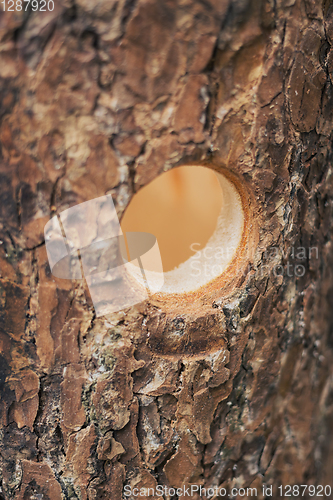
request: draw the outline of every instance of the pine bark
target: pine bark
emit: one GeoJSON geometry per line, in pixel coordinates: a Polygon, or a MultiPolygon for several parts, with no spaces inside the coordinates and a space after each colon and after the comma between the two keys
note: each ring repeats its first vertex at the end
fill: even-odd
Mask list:
{"type": "Polygon", "coordinates": [[[278,498],[278,485],[333,485],[333,354],[332,205],[333,199],[332,138],[333,3],[310,0],[118,0],[58,0],[53,12],[0,12],[1,155],[0,160],[0,458],[1,500],[122,499],[124,486],[154,489],[157,484],[177,488],[194,484],[207,488],[257,487],[259,499],[264,499],[262,484],[273,486],[273,498],[278,498]],[[48,266],[43,229],[50,217],[80,202],[111,193],[120,218],[134,193],[164,171],[181,164],[199,163],[222,165],[234,175],[254,200],[250,223],[256,233],[256,246],[245,273],[228,274],[229,282],[208,299],[165,304],[162,299],[150,300],[119,313],[96,319],[88,290],[82,282],[54,279],[48,266]]]}

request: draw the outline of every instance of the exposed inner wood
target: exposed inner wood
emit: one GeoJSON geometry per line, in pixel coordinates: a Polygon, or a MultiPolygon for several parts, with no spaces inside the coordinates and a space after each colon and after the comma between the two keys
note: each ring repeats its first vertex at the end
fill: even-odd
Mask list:
{"type": "MultiPolygon", "coordinates": [[[[206,167],[194,166],[182,166],[174,169],[162,175],[139,191],[132,199],[122,221],[122,231],[137,231],[150,232],[156,236],[161,252],[164,276],[164,285],[161,289],[158,283],[158,275],[154,276],[154,266],[148,262],[145,271],[149,281],[151,292],[178,293],[193,291],[201,287],[223,273],[235,256],[241,241],[244,227],[244,216],[241,198],[232,182],[222,175],[206,167]]],[[[132,270],[141,282],[141,273],[134,266],[132,270]]]]}
{"type": "Polygon", "coordinates": [[[138,231],[149,232],[155,235],[158,242],[162,260],[164,272],[168,272],[187,260],[193,253],[190,246],[196,242],[196,250],[204,247],[215,230],[218,217],[222,204],[222,192],[215,174],[210,168],[184,166],[175,168],[162,174],[145,186],[134,195],[122,218],[121,224],[123,231],[138,231]]]}

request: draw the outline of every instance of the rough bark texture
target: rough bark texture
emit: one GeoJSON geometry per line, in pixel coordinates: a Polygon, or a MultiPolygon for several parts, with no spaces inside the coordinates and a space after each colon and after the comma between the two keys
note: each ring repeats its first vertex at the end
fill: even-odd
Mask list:
{"type": "Polygon", "coordinates": [[[333,457],[332,212],[333,6],[313,0],[75,0],[57,0],[54,12],[0,12],[1,150],[0,177],[0,347],[0,435],[1,499],[121,499],[124,484],[146,488],[159,484],[178,487],[192,483],[208,486],[257,487],[262,500],[261,484],[277,486],[288,484],[332,484],[333,457]],[[172,166],[202,161],[225,165],[254,197],[260,237],[247,274],[217,291],[210,305],[168,308],[159,299],[104,318],[95,318],[87,289],[81,283],[54,279],[48,267],[42,229],[50,216],[80,202],[111,192],[120,217],[135,191],[172,166]],[[173,343],[172,338],[193,340],[193,351],[173,343]],[[296,265],[305,266],[304,276],[296,276],[296,265]],[[309,256],[309,247],[318,247],[318,259],[315,252],[309,256]],[[213,335],[212,344],[199,341],[213,335]]]}

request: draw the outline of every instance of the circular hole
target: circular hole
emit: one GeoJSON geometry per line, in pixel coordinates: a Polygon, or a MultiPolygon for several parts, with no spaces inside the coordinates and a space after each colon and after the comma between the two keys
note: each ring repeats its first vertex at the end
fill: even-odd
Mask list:
{"type": "MultiPolygon", "coordinates": [[[[226,270],[234,258],[242,240],[244,225],[244,213],[241,197],[234,183],[224,175],[203,166],[184,166],[175,168],[161,175],[134,195],[124,214],[121,224],[123,233],[137,232],[150,233],[156,237],[161,255],[164,277],[164,285],[160,289],[160,280],[156,279],[156,286],[154,286],[154,271],[147,269],[150,291],[171,294],[195,291],[219,276],[226,270]]],[[[140,279],[140,271],[132,265],[132,274],[140,279]]]]}

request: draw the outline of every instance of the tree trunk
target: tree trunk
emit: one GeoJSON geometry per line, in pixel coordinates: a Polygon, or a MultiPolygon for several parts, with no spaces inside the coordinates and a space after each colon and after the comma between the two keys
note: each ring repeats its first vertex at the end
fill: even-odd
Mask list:
{"type": "MultiPolygon", "coordinates": [[[[193,484],[192,499],[211,497],[212,490],[197,492],[195,487],[223,489],[234,499],[246,496],[231,488],[257,488],[257,498],[264,500],[263,485],[272,486],[272,498],[283,498],[285,485],[333,485],[333,426],[332,203],[333,199],[332,140],[333,3],[310,0],[80,0],[57,0],[52,12],[8,11],[9,1],[0,18],[1,135],[0,192],[0,284],[1,300],[0,347],[0,435],[1,499],[108,499],[135,498],[135,487],[143,498],[160,499],[157,487],[183,488],[193,484]],[[252,201],[247,221],[254,248],[245,273],[230,267],[223,284],[205,297],[168,301],[158,296],[123,311],[97,318],[87,288],[82,281],[59,280],[50,274],[44,240],[44,227],[49,218],[71,206],[110,193],[120,218],[134,193],[166,170],[185,164],[202,164],[230,172],[252,201]]],[[[171,489],[163,498],[186,498],[186,491],[174,495],[171,489]]]]}

